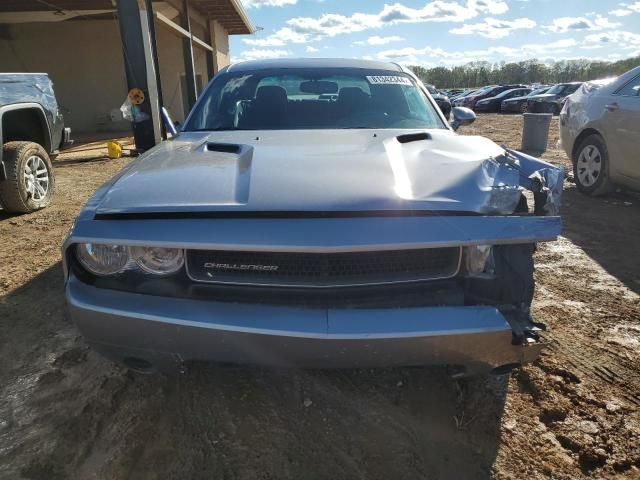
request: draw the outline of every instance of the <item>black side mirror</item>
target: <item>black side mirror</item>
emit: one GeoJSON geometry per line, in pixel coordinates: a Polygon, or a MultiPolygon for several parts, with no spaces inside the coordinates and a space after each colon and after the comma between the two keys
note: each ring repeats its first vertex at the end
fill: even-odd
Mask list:
{"type": "Polygon", "coordinates": [[[458,129],[462,126],[470,125],[476,120],[476,116],[474,112],[470,109],[463,107],[454,107],[452,110],[453,120],[450,124],[454,131],[458,129]]]}

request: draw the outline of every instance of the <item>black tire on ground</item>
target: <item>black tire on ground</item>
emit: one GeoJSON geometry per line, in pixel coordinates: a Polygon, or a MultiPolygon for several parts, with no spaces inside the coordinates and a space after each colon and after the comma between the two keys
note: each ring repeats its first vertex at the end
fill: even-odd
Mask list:
{"type": "Polygon", "coordinates": [[[605,194],[612,190],[612,185],[609,179],[609,163],[608,150],[603,138],[597,134],[593,134],[583,138],[577,147],[574,151],[572,159],[574,178],[577,188],[583,193],[590,196],[597,196],[605,194]],[[593,165],[599,165],[599,169],[595,175],[596,170],[592,170],[588,173],[589,165],[587,159],[581,155],[584,153],[593,155],[596,154],[599,156],[599,161],[594,161],[593,165]],[[586,179],[590,178],[595,181],[589,184],[588,180],[585,180],[585,171],[589,175],[586,179]]]}
{"type": "Polygon", "coordinates": [[[5,181],[0,181],[0,203],[6,211],[14,213],[28,213],[45,207],[50,204],[55,184],[53,169],[49,156],[42,146],[36,143],[23,141],[15,141],[3,144],[3,160],[7,177],[5,181]],[[25,178],[25,170],[27,163],[32,157],[38,157],[46,169],[49,181],[44,196],[36,199],[28,190],[25,178]]]}

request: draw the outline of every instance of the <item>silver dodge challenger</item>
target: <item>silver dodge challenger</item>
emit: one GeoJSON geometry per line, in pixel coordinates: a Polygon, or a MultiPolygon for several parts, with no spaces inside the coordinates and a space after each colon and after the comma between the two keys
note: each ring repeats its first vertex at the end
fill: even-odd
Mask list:
{"type": "Polygon", "coordinates": [[[543,325],[534,321],[529,310],[534,292],[533,257],[536,243],[555,240],[561,229],[559,208],[564,172],[552,165],[476,136],[459,136],[454,130],[476,118],[468,109],[454,107],[450,126],[423,84],[403,66],[370,61],[318,59],[241,62],[221,70],[205,89],[177,136],[140,155],[95,193],[80,213],[62,248],[66,296],[72,318],[92,348],[138,372],[164,371],[194,361],[313,367],[363,367],[437,364],[452,365],[468,372],[502,372],[537,358],[544,344],[539,333],[543,325]]]}

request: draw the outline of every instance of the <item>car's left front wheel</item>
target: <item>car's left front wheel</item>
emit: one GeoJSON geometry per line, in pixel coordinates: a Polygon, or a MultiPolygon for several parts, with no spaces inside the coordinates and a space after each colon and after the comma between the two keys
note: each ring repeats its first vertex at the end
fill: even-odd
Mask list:
{"type": "Polygon", "coordinates": [[[47,152],[38,143],[22,141],[7,142],[3,147],[3,161],[6,173],[6,179],[0,182],[0,202],[6,211],[16,213],[28,213],[45,207],[51,202],[55,180],[52,165],[47,152]]]}

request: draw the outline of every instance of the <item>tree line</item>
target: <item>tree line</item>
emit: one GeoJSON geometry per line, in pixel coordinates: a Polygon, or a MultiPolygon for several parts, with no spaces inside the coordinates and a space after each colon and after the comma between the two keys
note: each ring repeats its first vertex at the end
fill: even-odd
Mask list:
{"type": "Polygon", "coordinates": [[[614,62],[598,61],[593,61],[586,59],[558,61],[550,64],[542,63],[535,59],[525,61],[509,63],[473,62],[464,65],[451,68],[443,67],[425,68],[420,66],[413,66],[409,67],[424,83],[431,84],[439,88],[469,88],[495,84],[552,84],[565,82],[594,80],[619,75],[635,67],[640,65],[640,56],[614,62]]]}

